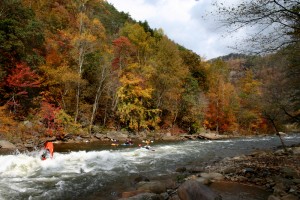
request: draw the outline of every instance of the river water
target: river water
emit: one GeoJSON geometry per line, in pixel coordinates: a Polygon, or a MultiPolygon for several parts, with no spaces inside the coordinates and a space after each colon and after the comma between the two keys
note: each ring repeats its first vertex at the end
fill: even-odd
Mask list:
{"type": "MultiPolygon", "coordinates": [[[[162,176],[168,176],[175,173],[176,168],[188,165],[199,165],[226,157],[249,153],[256,149],[271,149],[281,145],[278,137],[274,136],[269,136],[265,137],[260,137],[233,139],[213,141],[202,140],[167,143],[152,143],[152,150],[147,150],[138,146],[126,147],[114,147],[97,143],[75,144],[55,144],[55,149],[54,158],[43,161],[40,159],[41,151],[34,151],[26,153],[16,153],[12,155],[0,155],[0,199],[6,200],[11,199],[28,199],[32,200],[47,199],[88,199],[109,200],[118,199],[119,195],[119,191],[132,186],[132,182],[136,176],[145,176],[151,179],[162,176]]],[[[287,145],[300,144],[300,134],[286,135],[283,139],[287,145]]]]}

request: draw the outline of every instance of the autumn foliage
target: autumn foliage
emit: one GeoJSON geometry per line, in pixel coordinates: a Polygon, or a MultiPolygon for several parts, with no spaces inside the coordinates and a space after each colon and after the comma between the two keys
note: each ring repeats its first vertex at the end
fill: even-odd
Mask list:
{"type": "Polygon", "coordinates": [[[28,65],[22,64],[17,64],[15,68],[12,69],[6,79],[6,86],[7,86],[13,90],[17,95],[23,94],[27,94],[26,89],[27,88],[32,88],[39,87],[40,85],[40,81],[38,75],[27,66],[28,65]]]}
{"type": "Polygon", "coordinates": [[[34,88],[36,88],[40,87],[41,81],[40,82],[40,77],[25,64],[21,63],[23,64],[17,64],[16,67],[12,68],[9,73],[5,80],[4,86],[8,88],[8,91],[5,96],[9,98],[7,104],[11,106],[13,111],[16,112],[17,108],[17,107],[22,106],[20,102],[22,99],[28,97],[28,91],[34,88]]]}
{"type": "Polygon", "coordinates": [[[269,56],[250,56],[233,54],[217,59],[207,60],[173,41],[160,29],[151,29],[146,22],[136,22],[127,14],[119,12],[106,1],[96,0],[70,2],[66,1],[38,1],[18,0],[13,2],[5,1],[0,3],[5,8],[10,11],[0,16],[0,57],[0,114],[9,113],[10,115],[1,118],[0,126],[10,126],[14,123],[21,123],[26,120],[42,126],[38,131],[42,135],[55,136],[61,139],[67,134],[81,132],[93,134],[100,128],[132,131],[136,132],[158,130],[168,132],[172,131],[194,133],[201,131],[215,131],[223,134],[240,133],[265,133],[270,131],[268,118],[281,124],[299,122],[299,94],[295,93],[299,80],[293,72],[298,70],[297,54],[284,54],[288,49],[269,56]],[[289,76],[293,77],[293,87],[289,87],[289,76]]]}

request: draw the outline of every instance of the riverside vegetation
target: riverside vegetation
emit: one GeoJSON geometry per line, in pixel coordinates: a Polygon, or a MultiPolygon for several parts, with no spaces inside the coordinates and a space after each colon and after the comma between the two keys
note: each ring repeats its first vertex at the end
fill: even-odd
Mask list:
{"type": "MultiPolygon", "coordinates": [[[[147,22],[136,21],[127,13],[120,12],[104,0],[72,1],[41,0],[37,2],[26,0],[3,0],[0,4],[2,10],[0,14],[0,53],[0,138],[12,141],[25,141],[30,138],[54,137],[60,141],[71,135],[78,136],[90,135],[91,137],[102,131],[159,132],[175,135],[182,132],[192,134],[208,130],[223,134],[263,134],[284,131],[294,131],[299,123],[299,85],[298,16],[293,10],[298,8],[299,4],[268,1],[269,9],[286,8],[274,13],[282,16],[290,26],[284,27],[285,39],[292,42],[287,42],[274,52],[259,55],[233,54],[210,60],[206,60],[190,50],[169,39],[162,29],[152,29],[147,22]]],[[[258,15],[264,11],[255,12],[255,7],[243,3],[243,9],[258,15]]],[[[228,11],[229,16],[240,15],[245,13],[232,13],[228,11]]],[[[232,12],[241,10],[231,8],[232,12]]]]}
{"type": "MultiPolygon", "coordinates": [[[[231,54],[218,58],[207,60],[172,40],[160,29],[152,29],[147,22],[133,20],[128,13],[119,12],[111,5],[104,0],[92,0],[71,2],[67,1],[45,0],[36,1],[26,0],[2,0],[0,4],[1,8],[0,15],[0,129],[1,150],[6,145],[24,149],[37,147],[46,140],[63,141],[73,140],[84,141],[104,137],[101,133],[126,131],[142,134],[141,138],[148,138],[158,133],[162,137],[176,137],[183,133],[188,137],[198,137],[200,133],[212,131],[222,137],[245,135],[257,135],[298,130],[300,113],[299,42],[299,3],[295,1],[262,1],[257,0],[246,2],[233,9],[221,7],[219,11],[228,26],[238,28],[249,25],[266,25],[270,27],[280,27],[280,29],[267,29],[267,35],[262,35],[264,28],[250,40],[251,49],[258,50],[257,43],[263,48],[255,54],[231,54]]],[[[222,172],[227,180],[248,181],[264,185],[276,191],[270,199],[283,198],[297,198],[298,180],[299,171],[297,150],[292,149],[293,154],[281,155],[266,153],[275,162],[265,171],[259,168],[273,163],[263,162],[264,154],[257,156],[246,156],[244,161],[236,164],[249,163],[248,167],[242,165],[240,171],[232,171],[233,175],[225,173],[227,169],[215,168],[215,172],[222,172]],[[261,176],[269,171],[283,176],[284,180],[266,179],[261,176]],[[275,164],[276,160],[295,165],[283,168],[275,164]],[[249,165],[250,160],[258,166],[249,165]],[[243,172],[248,172],[244,177],[243,172]]],[[[228,167],[232,164],[224,162],[228,167]]]]}

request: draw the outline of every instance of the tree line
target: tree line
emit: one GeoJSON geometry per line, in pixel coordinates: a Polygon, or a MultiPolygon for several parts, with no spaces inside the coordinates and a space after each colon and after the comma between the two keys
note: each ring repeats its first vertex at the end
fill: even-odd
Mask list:
{"type": "Polygon", "coordinates": [[[169,39],[162,29],[152,29],[147,22],[135,21],[127,13],[119,12],[110,4],[103,0],[80,0],[76,1],[62,0],[2,0],[0,4],[0,118],[1,134],[12,135],[41,134],[53,136],[63,139],[68,133],[97,133],[103,129],[124,130],[135,132],[144,131],[169,131],[175,134],[181,132],[195,133],[199,131],[210,130],[225,134],[230,133],[267,133],[272,131],[272,125],[276,124],[276,128],[281,129],[287,124],[299,122],[299,80],[298,53],[295,53],[295,44],[290,44],[271,54],[250,56],[242,54],[235,54],[207,61],[192,51],[169,39]]]}

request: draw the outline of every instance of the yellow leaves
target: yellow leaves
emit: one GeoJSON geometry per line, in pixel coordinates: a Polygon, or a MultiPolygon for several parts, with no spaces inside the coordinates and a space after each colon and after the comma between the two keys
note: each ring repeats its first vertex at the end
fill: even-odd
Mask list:
{"type": "Polygon", "coordinates": [[[135,47],[136,49],[136,55],[137,61],[141,64],[146,64],[146,61],[150,59],[151,55],[151,51],[154,50],[150,47],[154,45],[154,38],[150,37],[150,33],[146,33],[143,27],[140,25],[136,23],[135,24],[125,23],[125,25],[120,31],[121,35],[127,37],[135,47]]]}
{"type": "Polygon", "coordinates": [[[121,122],[125,123],[130,129],[134,130],[138,130],[141,128],[148,128],[148,126],[155,127],[159,121],[158,113],[159,115],[160,110],[156,109],[152,109],[149,101],[151,100],[153,90],[151,87],[147,87],[143,80],[141,76],[134,72],[134,70],[137,65],[133,64],[129,66],[128,71],[124,71],[120,79],[121,86],[118,88],[117,95],[119,99],[118,110],[118,114],[121,122]]]}
{"type": "Polygon", "coordinates": [[[152,88],[144,88],[142,84],[143,83],[143,79],[139,77],[136,77],[136,75],[130,72],[124,75],[120,78],[120,83],[121,81],[122,85],[117,92],[120,99],[131,98],[131,99],[138,98],[149,99],[151,98],[151,94],[153,90],[152,88]]]}
{"type": "Polygon", "coordinates": [[[105,37],[105,29],[103,25],[102,24],[99,19],[94,18],[92,21],[91,25],[91,29],[94,34],[97,35],[98,39],[99,38],[105,39],[106,35],[105,37]]]}
{"type": "Polygon", "coordinates": [[[67,83],[76,83],[81,80],[79,74],[70,69],[68,66],[64,65],[63,65],[56,68],[54,68],[50,66],[41,66],[41,70],[43,70],[48,78],[47,80],[47,84],[52,85],[67,83]]]}
{"type": "Polygon", "coordinates": [[[240,80],[241,90],[244,96],[254,95],[258,95],[260,94],[260,90],[261,82],[257,80],[254,79],[254,75],[252,71],[250,70],[248,70],[243,78],[240,80]]]}
{"type": "Polygon", "coordinates": [[[2,132],[7,133],[9,132],[10,128],[16,126],[16,123],[14,119],[13,120],[13,116],[10,115],[7,110],[7,106],[0,106],[0,128],[2,132]]]}

